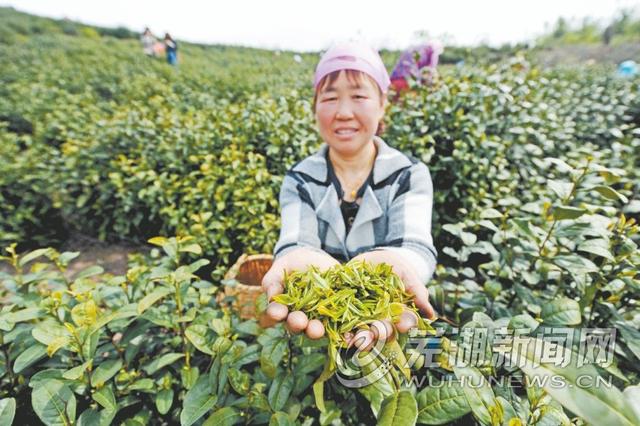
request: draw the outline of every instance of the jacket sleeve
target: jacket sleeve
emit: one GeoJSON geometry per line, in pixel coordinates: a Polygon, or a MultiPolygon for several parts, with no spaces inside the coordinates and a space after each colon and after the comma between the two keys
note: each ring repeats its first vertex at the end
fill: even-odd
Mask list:
{"type": "Polygon", "coordinates": [[[310,195],[303,180],[296,175],[295,172],[288,172],[285,176],[281,187],[279,199],[281,210],[281,227],[279,239],[274,249],[274,257],[277,259],[292,250],[300,247],[304,247],[314,249],[321,251],[321,242],[318,233],[318,224],[316,212],[310,195]]]}
{"type": "Polygon", "coordinates": [[[431,231],[433,195],[433,184],[426,164],[419,162],[412,166],[398,178],[397,189],[394,194],[390,194],[392,199],[388,212],[388,229],[385,241],[378,249],[390,250],[399,254],[413,266],[421,281],[426,284],[431,278],[436,268],[437,251],[434,246],[431,231]]]}

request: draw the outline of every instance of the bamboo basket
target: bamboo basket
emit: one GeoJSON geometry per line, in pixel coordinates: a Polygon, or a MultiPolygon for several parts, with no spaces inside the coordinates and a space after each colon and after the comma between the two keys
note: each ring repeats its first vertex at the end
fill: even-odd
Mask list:
{"type": "Polygon", "coordinates": [[[273,263],[273,256],[269,254],[265,254],[249,255],[243,254],[224,276],[226,280],[236,280],[235,286],[226,285],[224,291],[225,296],[235,296],[235,300],[234,307],[241,319],[256,319],[255,306],[255,302],[257,298],[263,291],[261,285],[262,279],[273,263]]]}

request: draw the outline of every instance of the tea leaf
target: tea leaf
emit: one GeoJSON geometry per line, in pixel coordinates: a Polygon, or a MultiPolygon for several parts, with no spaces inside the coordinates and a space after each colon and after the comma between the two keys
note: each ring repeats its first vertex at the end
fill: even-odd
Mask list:
{"type": "Polygon", "coordinates": [[[418,417],[418,410],[416,401],[413,395],[408,390],[403,390],[388,397],[383,401],[377,424],[380,426],[390,426],[411,425],[415,424],[418,417]]]}
{"type": "Polygon", "coordinates": [[[181,426],[190,426],[213,408],[218,399],[216,395],[212,393],[212,389],[210,385],[208,376],[204,375],[199,378],[191,389],[186,393],[180,417],[181,426]]]}
{"type": "Polygon", "coordinates": [[[453,381],[444,386],[428,387],[421,390],[416,396],[418,407],[418,422],[430,425],[439,425],[451,422],[471,412],[471,407],[470,407],[464,392],[459,382],[453,381]]]}

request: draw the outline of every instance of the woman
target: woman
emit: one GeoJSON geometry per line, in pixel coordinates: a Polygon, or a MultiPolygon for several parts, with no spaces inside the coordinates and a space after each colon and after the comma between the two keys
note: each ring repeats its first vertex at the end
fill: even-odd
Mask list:
{"type": "Polygon", "coordinates": [[[171,37],[169,33],[166,33],[164,39],[165,48],[167,61],[170,65],[175,65],[177,62],[177,42],[171,37]]]}
{"type": "MultiPolygon", "coordinates": [[[[415,304],[428,317],[434,316],[425,285],[435,270],[436,254],[431,235],[432,182],[426,165],[403,154],[387,145],[380,137],[390,79],[379,54],[367,46],[355,42],[334,46],[322,57],[315,72],[313,109],[320,135],[325,142],[317,153],[301,161],[288,171],[282,184],[280,196],[282,226],[279,240],[275,248],[275,260],[262,283],[269,299],[283,291],[283,278],[285,271],[304,270],[313,264],[323,270],[350,259],[364,260],[374,264],[389,263],[403,281],[407,290],[414,295],[415,304]]],[[[359,347],[368,347],[379,333],[375,330],[360,330],[351,341],[359,347]]],[[[288,314],[286,308],[272,301],[266,315],[275,321],[284,320],[288,314]]],[[[417,323],[415,315],[407,310],[397,325],[398,332],[405,332],[417,323]]],[[[394,330],[387,320],[387,330],[394,330]]]]}

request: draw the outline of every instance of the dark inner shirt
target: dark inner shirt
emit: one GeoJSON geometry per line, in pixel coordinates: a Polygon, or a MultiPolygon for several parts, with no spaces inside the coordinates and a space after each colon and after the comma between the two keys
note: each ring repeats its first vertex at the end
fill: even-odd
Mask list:
{"type": "Polygon", "coordinates": [[[366,188],[370,183],[373,177],[373,167],[369,175],[358,190],[356,194],[355,201],[344,201],[344,192],[340,182],[333,168],[333,166],[329,158],[329,150],[327,150],[326,157],[326,161],[328,169],[328,176],[335,188],[340,200],[340,206],[346,229],[346,234],[348,234],[354,221],[360,206],[357,201],[362,198],[366,190],[366,188]]]}

